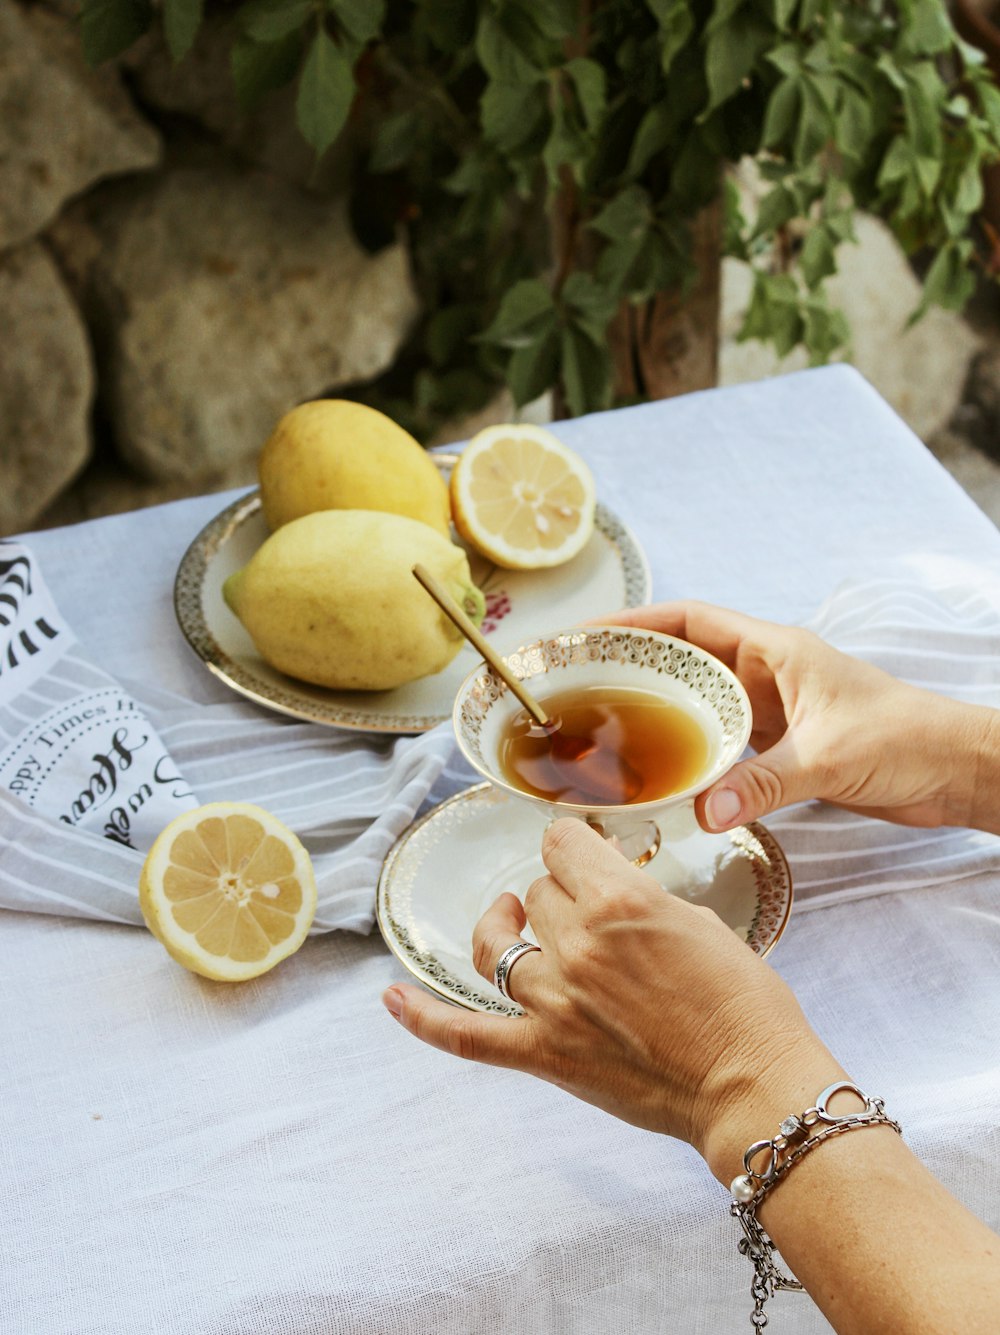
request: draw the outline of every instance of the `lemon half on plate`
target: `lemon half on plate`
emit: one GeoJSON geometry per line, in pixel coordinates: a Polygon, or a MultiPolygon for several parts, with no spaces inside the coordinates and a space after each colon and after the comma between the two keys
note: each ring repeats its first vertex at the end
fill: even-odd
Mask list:
{"type": "Polygon", "coordinates": [[[547,429],[527,424],[490,426],[477,434],[459,456],[449,481],[453,521],[459,534],[471,546],[498,565],[514,569],[536,569],[560,565],[579,553],[590,538],[594,525],[596,494],[593,476],[584,461],[547,429]]]}
{"type": "Polygon", "coordinates": [[[217,981],[243,981],[263,974],[298,949],[306,937],[316,910],[317,891],[309,856],[297,837],[268,811],[248,803],[219,802],[201,806],[178,817],[161,832],[146,857],[140,878],[139,901],[147,925],[173,958],[192,971],[217,981]]]}

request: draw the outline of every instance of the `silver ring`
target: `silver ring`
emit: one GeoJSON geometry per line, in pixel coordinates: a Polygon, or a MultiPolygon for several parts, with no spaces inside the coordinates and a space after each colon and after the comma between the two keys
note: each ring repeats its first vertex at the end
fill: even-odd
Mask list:
{"type": "Polygon", "coordinates": [[[524,941],[518,941],[506,949],[501,955],[495,968],[493,981],[495,986],[502,996],[513,1001],[514,999],[508,989],[507,982],[511,970],[515,962],[523,955],[529,952],[540,950],[539,946],[533,943],[524,941]]]}

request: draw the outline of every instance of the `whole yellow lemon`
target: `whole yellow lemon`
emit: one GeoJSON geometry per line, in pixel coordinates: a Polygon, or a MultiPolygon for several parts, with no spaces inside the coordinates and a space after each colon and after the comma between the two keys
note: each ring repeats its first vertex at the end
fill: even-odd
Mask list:
{"type": "Polygon", "coordinates": [[[412,575],[413,566],[420,562],[441,582],[478,625],[486,607],[482,593],[473,585],[465,552],[424,523],[399,515],[360,510],[325,510],[288,522],[266,540],[244,568],[225,580],[224,599],[242,622],[265,662],[295,678],[335,689],[386,690],[441,670],[455,657],[464,642],[462,636],[412,575]]]}
{"type": "Polygon", "coordinates": [[[370,510],[401,514],[429,525],[447,538],[451,532],[448,487],[429,455],[410,434],[384,414],[366,405],[346,400],[317,400],[300,405],[282,417],[264,446],[258,461],[261,496],[265,517],[272,531],[299,517],[321,510],[370,510]]]}

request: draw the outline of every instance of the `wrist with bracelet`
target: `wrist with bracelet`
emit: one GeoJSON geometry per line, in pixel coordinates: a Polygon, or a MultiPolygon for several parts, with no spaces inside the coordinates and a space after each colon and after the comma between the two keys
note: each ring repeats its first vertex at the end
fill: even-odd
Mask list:
{"type": "Polygon", "coordinates": [[[744,1173],[731,1182],[731,1214],[738,1219],[744,1234],[738,1244],[740,1252],[749,1257],[754,1267],[751,1294],[755,1304],[751,1322],[755,1330],[762,1330],[768,1321],[764,1308],[768,1298],[776,1291],[803,1291],[803,1284],[780,1271],[773,1258],[776,1246],[755,1216],[757,1210],[766,1197],[804,1156],[825,1140],[852,1130],[875,1125],[888,1125],[901,1135],[901,1126],[885,1113],[883,1100],[865,1095],[852,1081],[840,1080],[823,1089],[810,1109],[785,1117],[774,1137],[752,1143],[743,1154],[744,1173]],[[851,1092],[865,1104],[864,1109],[840,1115],[829,1112],[829,1102],[840,1092],[851,1092]]]}

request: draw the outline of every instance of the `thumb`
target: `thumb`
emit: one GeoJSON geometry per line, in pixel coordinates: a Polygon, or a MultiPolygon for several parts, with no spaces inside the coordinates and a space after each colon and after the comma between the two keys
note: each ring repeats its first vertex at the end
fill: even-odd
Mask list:
{"type": "Polygon", "coordinates": [[[815,796],[808,771],[797,754],[795,746],[786,734],[775,746],[736,765],[696,800],[696,813],[701,827],[711,832],[720,832],[763,817],[783,806],[815,796]]]}

